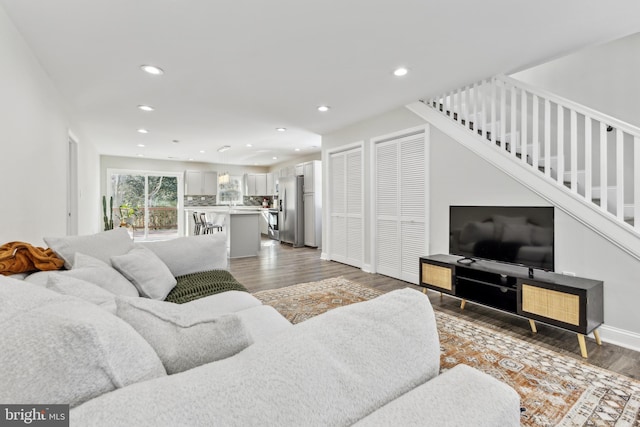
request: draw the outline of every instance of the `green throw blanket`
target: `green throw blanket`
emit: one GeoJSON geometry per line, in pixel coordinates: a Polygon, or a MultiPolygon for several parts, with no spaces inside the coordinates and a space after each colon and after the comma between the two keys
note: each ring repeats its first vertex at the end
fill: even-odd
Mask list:
{"type": "Polygon", "coordinates": [[[241,284],[226,270],[213,270],[209,271],[194,273],[176,277],[177,284],[165,299],[166,301],[181,304],[210,295],[232,290],[243,291],[248,292],[246,288],[241,284]]]}

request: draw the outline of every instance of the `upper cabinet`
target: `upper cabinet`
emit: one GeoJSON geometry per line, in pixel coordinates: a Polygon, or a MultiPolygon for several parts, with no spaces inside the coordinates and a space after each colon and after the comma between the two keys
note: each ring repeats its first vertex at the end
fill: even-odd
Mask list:
{"type": "Polygon", "coordinates": [[[276,187],[273,173],[267,173],[266,176],[266,195],[272,195],[276,194],[276,187]]]}
{"type": "Polygon", "coordinates": [[[262,173],[248,173],[244,175],[245,183],[245,196],[269,196],[274,194],[273,181],[272,174],[262,173]]]}
{"type": "Polygon", "coordinates": [[[185,195],[217,195],[217,172],[213,171],[185,171],[185,195]]]}
{"type": "Polygon", "coordinates": [[[301,163],[303,172],[304,178],[304,192],[308,193],[316,192],[321,193],[321,176],[322,170],[321,165],[321,161],[317,160],[301,163]]]}

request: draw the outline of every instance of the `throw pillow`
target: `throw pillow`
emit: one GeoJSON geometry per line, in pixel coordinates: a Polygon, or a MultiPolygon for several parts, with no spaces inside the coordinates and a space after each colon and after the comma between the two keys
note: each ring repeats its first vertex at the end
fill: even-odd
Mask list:
{"type": "Polygon", "coordinates": [[[117,315],[130,324],[150,343],[162,361],[168,374],[173,374],[234,355],[251,344],[252,340],[242,320],[235,314],[227,314],[220,316],[212,315],[208,311],[177,304],[140,298],[118,298],[116,299],[117,315]]]}
{"type": "Polygon", "coordinates": [[[129,325],[117,317],[98,307],[74,297],[59,294],[48,289],[29,283],[0,277],[0,372],[2,384],[0,391],[0,402],[7,404],[22,404],[26,402],[44,402],[52,404],[68,404],[73,407],[93,398],[131,384],[167,375],[157,355],[145,340],[129,325]]]}
{"type": "Polygon", "coordinates": [[[129,280],[112,267],[100,260],[81,253],[76,253],[74,266],[72,270],[66,271],[59,273],[66,275],[93,283],[114,294],[119,295],[135,297],[139,296],[137,289],[129,280]]]}
{"type": "Polygon", "coordinates": [[[141,243],[135,245],[144,246],[152,250],[168,267],[172,274],[176,277],[188,274],[219,269],[227,269],[228,265],[227,252],[227,244],[226,233],[215,233],[211,234],[178,238],[170,240],[157,242],[141,243]]]}
{"type": "Polygon", "coordinates": [[[116,314],[116,308],[115,299],[116,295],[90,282],[84,280],[61,274],[54,274],[49,277],[46,287],[61,294],[74,296],[86,301],[97,305],[113,314],[116,314]]]}
{"type": "Polygon", "coordinates": [[[165,264],[150,250],[145,247],[136,246],[126,254],[111,257],[112,265],[133,284],[138,290],[141,296],[153,299],[164,300],[168,294],[175,286],[177,282],[175,278],[165,264]]]}
{"type": "Polygon", "coordinates": [[[77,251],[99,259],[108,264],[110,263],[110,256],[124,254],[133,248],[134,244],[125,227],[111,230],[102,232],[93,235],[79,236],[53,237],[45,237],[44,240],[56,254],[56,255],[64,260],[66,269],[71,269],[74,264],[74,258],[77,251]]]}

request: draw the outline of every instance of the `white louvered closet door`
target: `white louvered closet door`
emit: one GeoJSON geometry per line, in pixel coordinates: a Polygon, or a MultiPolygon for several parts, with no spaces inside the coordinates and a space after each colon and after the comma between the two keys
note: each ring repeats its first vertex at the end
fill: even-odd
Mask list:
{"type": "Polygon", "coordinates": [[[363,185],[362,181],[363,171],[363,160],[362,149],[359,148],[345,153],[346,159],[346,229],[347,251],[347,258],[346,263],[358,267],[362,267],[363,263],[363,238],[364,234],[363,211],[363,185]]]}
{"type": "Polygon", "coordinates": [[[331,154],[329,158],[330,186],[331,190],[330,199],[330,232],[329,259],[358,267],[363,266],[363,240],[364,236],[363,225],[363,184],[362,180],[363,166],[363,157],[361,147],[350,150],[331,154]]]}
{"type": "Polygon", "coordinates": [[[425,220],[426,216],[426,182],[426,146],[423,134],[403,139],[399,144],[400,196],[400,235],[402,258],[401,262],[400,279],[417,285],[419,281],[419,257],[427,255],[426,226],[425,220]]]}
{"type": "Polygon", "coordinates": [[[376,234],[376,269],[378,273],[395,277],[399,277],[399,266],[401,261],[399,231],[399,211],[398,206],[399,194],[398,145],[395,141],[377,143],[376,148],[376,222],[375,226],[376,234]]]}
{"type": "Polygon", "coordinates": [[[426,148],[424,133],[376,144],[376,239],[376,272],[417,284],[419,280],[419,257],[427,254],[426,223],[426,199],[427,195],[426,162],[426,148]]]}
{"type": "Polygon", "coordinates": [[[346,176],[345,172],[346,166],[346,158],[344,153],[336,153],[330,155],[329,162],[330,184],[330,229],[329,236],[331,240],[329,247],[329,259],[344,263],[347,257],[346,240],[346,194],[345,190],[346,182],[346,176]]]}

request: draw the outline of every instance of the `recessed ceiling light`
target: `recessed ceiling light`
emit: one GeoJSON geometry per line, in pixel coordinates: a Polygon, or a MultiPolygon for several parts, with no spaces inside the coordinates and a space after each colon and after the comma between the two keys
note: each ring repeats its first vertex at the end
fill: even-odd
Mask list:
{"type": "Polygon", "coordinates": [[[143,144],[137,144],[137,146],[142,148],[146,146],[143,144]]]}
{"type": "Polygon", "coordinates": [[[220,152],[224,152],[230,149],[232,147],[228,145],[225,145],[221,147],[216,151],[220,152]]]}
{"type": "Polygon", "coordinates": [[[300,151],[300,148],[295,148],[294,151],[300,151]]]}
{"type": "Polygon", "coordinates": [[[147,129],[141,128],[136,131],[143,134],[146,134],[150,132],[147,129]]]}
{"type": "Polygon", "coordinates": [[[247,147],[251,148],[252,146],[252,144],[246,144],[246,148],[247,147]]]}
{"type": "Polygon", "coordinates": [[[150,74],[155,75],[161,75],[165,72],[160,68],[152,65],[142,65],[140,68],[144,71],[150,74]]]}
{"type": "Polygon", "coordinates": [[[204,150],[200,150],[200,153],[204,154],[206,151],[204,150]]]}
{"type": "Polygon", "coordinates": [[[195,160],[192,158],[187,159],[190,161],[191,161],[195,160]]]}
{"type": "Polygon", "coordinates": [[[393,73],[394,75],[399,77],[404,76],[408,73],[408,69],[403,67],[401,67],[396,69],[395,69],[393,73]]]}
{"type": "Polygon", "coordinates": [[[275,160],[279,159],[275,156],[271,158],[274,160],[275,160]]]}
{"type": "Polygon", "coordinates": [[[279,132],[285,132],[287,129],[283,127],[279,127],[275,129],[279,132]]]}
{"type": "Polygon", "coordinates": [[[155,110],[152,106],[146,105],[138,105],[138,107],[137,108],[143,111],[150,112],[155,110]]]}
{"type": "Polygon", "coordinates": [[[317,110],[321,112],[325,112],[329,110],[330,108],[331,107],[324,105],[322,105],[317,107],[317,110]]]}
{"type": "Polygon", "coordinates": [[[142,157],[145,155],[141,154],[137,154],[138,157],[142,157]]]}

